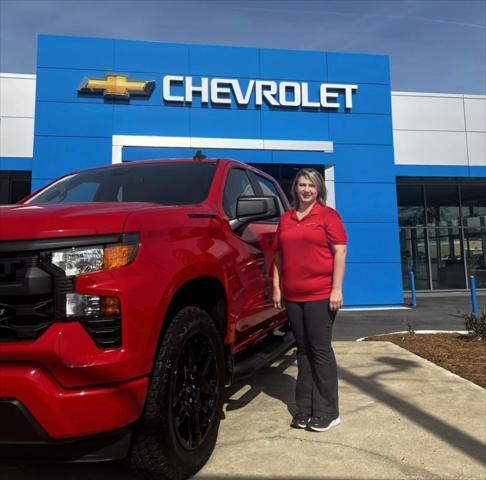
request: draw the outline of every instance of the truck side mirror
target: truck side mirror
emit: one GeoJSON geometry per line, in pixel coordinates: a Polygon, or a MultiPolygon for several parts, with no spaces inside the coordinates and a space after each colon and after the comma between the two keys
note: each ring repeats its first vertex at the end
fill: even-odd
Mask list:
{"type": "Polygon", "coordinates": [[[275,196],[264,196],[258,197],[242,196],[238,198],[236,209],[236,218],[231,220],[230,221],[231,228],[236,232],[240,230],[245,225],[254,221],[273,218],[279,216],[279,211],[275,196]]]}

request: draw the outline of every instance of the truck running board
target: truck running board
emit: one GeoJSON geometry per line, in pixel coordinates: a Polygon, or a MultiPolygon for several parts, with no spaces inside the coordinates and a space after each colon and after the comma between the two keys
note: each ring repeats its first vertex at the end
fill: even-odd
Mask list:
{"type": "Polygon", "coordinates": [[[277,332],[269,335],[263,340],[243,353],[240,357],[235,358],[233,373],[233,380],[236,381],[250,376],[258,370],[273,362],[279,356],[283,354],[295,344],[295,339],[292,331],[284,333],[277,332]]]}

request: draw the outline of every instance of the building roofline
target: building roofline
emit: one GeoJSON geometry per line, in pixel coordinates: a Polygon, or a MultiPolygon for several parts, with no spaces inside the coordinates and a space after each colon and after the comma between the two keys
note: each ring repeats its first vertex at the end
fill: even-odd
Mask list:
{"type": "Polygon", "coordinates": [[[12,73],[8,73],[0,72],[0,78],[10,78],[29,79],[36,79],[36,75],[34,74],[28,74],[12,73]]]}
{"type": "Polygon", "coordinates": [[[465,98],[476,99],[486,99],[486,95],[462,94],[455,94],[424,92],[413,92],[395,91],[391,91],[391,95],[393,96],[430,97],[460,98],[463,99],[465,98]]]}

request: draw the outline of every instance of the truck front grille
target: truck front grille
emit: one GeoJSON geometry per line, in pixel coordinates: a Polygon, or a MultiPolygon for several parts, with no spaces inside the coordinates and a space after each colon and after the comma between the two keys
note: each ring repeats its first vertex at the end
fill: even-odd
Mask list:
{"type": "Polygon", "coordinates": [[[54,303],[53,298],[49,295],[39,295],[26,298],[9,297],[5,298],[2,297],[0,303],[0,340],[9,340],[34,339],[40,336],[54,321],[54,303]]]}
{"type": "Polygon", "coordinates": [[[51,275],[40,267],[38,254],[30,252],[0,254],[0,341],[32,339],[38,338],[54,321],[54,307],[53,284],[51,275]]]}
{"type": "Polygon", "coordinates": [[[122,347],[121,318],[118,316],[106,316],[102,315],[81,317],[67,317],[66,312],[66,295],[75,291],[75,278],[65,276],[62,270],[52,265],[46,258],[46,252],[58,249],[106,243],[116,243],[122,240],[118,234],[92,237],[78,237],[55,239],[25,240],[6,242],[0,242],[0,342],[38,339],[54,322],[73,321],[80,322],[98,347],[104,349],[122,347]]]}

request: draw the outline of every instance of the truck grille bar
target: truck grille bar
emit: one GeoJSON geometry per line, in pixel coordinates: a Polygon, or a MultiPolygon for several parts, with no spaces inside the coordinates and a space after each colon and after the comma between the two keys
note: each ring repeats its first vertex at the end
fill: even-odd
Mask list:
{"type": "Polygon", "coordinates": [[[31,339],[37,338],[54,322],[54,304],[52,278],[48,273],[39,266],[39,255],[34,252],[22,252],[16,253],[0,254],[0,341],[31,339]]]}
{"type": "Polygon", "coordinates": [[[79,321],[99,348],[105,349],[121,347],[121,320],[120,316],[108,317],[81,317],[70,319],[66,318],[66,294],[74,291],[74,277],[66,277],[63,272],[43,260],[43,252],[56,248],[92,244],[100,239],[109,243],[120,240],[120,235],[105,235],[97,238],[80,237],[68,239],[53,239],[26,241],[0,242],[0,342],[31,340],[39,338],[54,322],[65,321],[79,321]]]}

